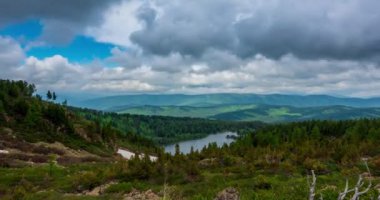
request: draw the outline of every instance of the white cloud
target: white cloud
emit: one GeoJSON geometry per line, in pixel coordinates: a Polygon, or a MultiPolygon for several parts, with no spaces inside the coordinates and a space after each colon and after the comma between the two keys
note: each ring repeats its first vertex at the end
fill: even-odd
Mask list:
{"type": "Polygon", "coordinates": [[[63,89],[70,88],[75,89],[76,86],[83,81],[83,77],[86,71],[83,67],[77,64],[70,63],[67,59],[59,55],[55,55],[41,60],[33,56],[26,58],[24,64],[19,67],[14,69],[14,76],[18,79],[24,79],[36,84],[41,89],[53,88],[56,89],[63,89]]]}
{"type": "Polygon", "coordinates": [[[112,68],[100,67],[94,68],[71,63],[61,56],[56,56],[40,60],[33,57],[27,58],[25,64],[18,69],[19,74],[24,74],[24,78],[35,82],[43,88],[54,87],[70,91],[79,91],[96,92],[104,94],[135,93],[148,93],[152,92],[167,93],[223,93],[227,92],[250,93],[288,93],[311,94],[327,94],[353,96],[375,96],[380,94],[379,79],[380,81],[380,67],[374,63],[355,61],[323,60],[304,60],[288,54],[277,61],[258,54],[252,59],[241,61],[242,65],[219,70],[209,70],[207,63],[186,65],[187,60],[183,62],[184,70],[172,71],[155,70],[154,62],[143,63],[137,68],[125,68],[121,66],[112,68]]]}
{"type": "Polygon", "coordinates": [[[131,48],[132,44],[129,39],[129,36],[134,32],[141,29],[143,25],[139,21],[136,16],[138,10],[143,3],[143,1],[137,0],[132,0],[128,1],[124,1],[120,4],[112,5],[104,14],[104,22],[100,25],[92,26],[87,28],[85,32],[88,35],[94,37],[96,41],[101,42],[110,43],[122,46],[127,46],[131,48]]]}
{"type": "Polygon", "coordinates": [[[12,69],[13,68],[19,66],[23,61],[25,57],[25,55],[22,49],[18,43],[14,39],[7,37],[0,36],[0,65],[1,75],[0,73],[1,78],[6,78],[6,76],[12,69]]]}
{"type": "Polygon", "coordinates": [[[142,82],[138,80],[108,80],[110,81],[92,82],[88,83],[81,87],[82,90],[96,91],[99,92],[107,92],[111,93],[118,92],[131,92],[131,91],[135,92],[139,92],[143,91],[145,92],[154,91],[155,87],[147,83],[142,82]]]}
{"type": "Polygon", "coordinates": [[[312,94],[327,94],[353,96],[378,96],[380,92],[380,65],[376,62],[366,61],[314,59],[315,60],[302,59],[290,54],[283,56],[276,60],[259,54],[251,58],[242,59],[225,52],[214,50],[207,52],[203,57],[196,59],[175,53],[165,57],[156,55],[144,56],[138,53],[129,53],[120,49],[113,49],[113,59],[121,65],[111,68],[105,67],[98,63],[94,65],[85,65],[71,62],[66,58],[60,55],[39,59],[32,56],[26,57],[20,45],[14,40],[10,38],[0,37],[0,50],[1,78],[22,79],[35,84],[40,91],[50,89],[60,92],[89,92],[101,94],[140,93],[213,93],[228,92],[251,93],[289,93],[312,94]],[[217,67],[220,60],[226,65],[222,67],[217,67]],[[134,63],[133,67],[128,66],[131,58],[134,63]],[[119,60],[125,55],[129,55],[126,60],[119,60]]]}

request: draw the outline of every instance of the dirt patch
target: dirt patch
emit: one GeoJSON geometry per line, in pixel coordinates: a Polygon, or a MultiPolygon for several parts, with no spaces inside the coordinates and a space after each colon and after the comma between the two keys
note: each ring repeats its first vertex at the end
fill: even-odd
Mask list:
{"type": "Polygon", "coordinates": [[[144,192],[143,191],[139,191],[134,189],[129,193],[125,195],[124,196],[123,200],[160,200],[160,197],[151,190],[148,190],[144,192]]]}
{"type": "Polygon", "coordinates": [[[234,188],[230,188],[232,187],[228,188],[227,188],[217,194],[216,198],[213,200],[238,200],[240,199],[239,194],[239,192],[234,188]]]}
{"type": "Polygon", "coordinates": [[[18,167],[28,166],[41,163],[47,163],[49,160],[49,155],[53,154],[57,155],[57,160],[59,164],[63,165],[76,163],[91,162],[95,162],[108,161],[112,158],[104,158],[90,153],[86,151],[76,150],[69,148],[58,142],[52,143],[39,142],[37,143],[30,143],[22,141],[16,139],[11,136],[7,135],[4,140],[0,141],[2,148],[2,152],[8,152],[6,153],[1,153],[0,166],[7,167],[14,166],[12,167],[20,166],[18,167]]]}
{"type": "Polygon", "coordinates": [[[112,185],[119,183],[115,181],[111,181],[111,182],[104,184],[94,188],[90,191],[85,191],[82,193],[83,195],[94,196],[98,196],[104,193],[105,190],[112,185]]]}

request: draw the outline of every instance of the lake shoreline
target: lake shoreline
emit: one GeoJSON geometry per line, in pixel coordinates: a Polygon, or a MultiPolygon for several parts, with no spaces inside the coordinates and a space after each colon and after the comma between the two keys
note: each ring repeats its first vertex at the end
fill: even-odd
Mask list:
{"type": "Polygon", "coordinates": [[[180,148],[181,153],[186,154],[190,153],[191,148],[192,146],[194,151],[200,151],[206,146],[210,143],[214,143],[214,142],[218,145],[216,146],[221,146],[225,143],[228,145],[233,142],[235,141],[238,136],[237,132],[225,131],[226,132],[217,133],[208,135],[205,137],[198,139],[187,140],[167,145],[164,146],[165,150],[165,152],[172,154],[176,153],[175,152],[175,146],[178,144],[180,148]]]}

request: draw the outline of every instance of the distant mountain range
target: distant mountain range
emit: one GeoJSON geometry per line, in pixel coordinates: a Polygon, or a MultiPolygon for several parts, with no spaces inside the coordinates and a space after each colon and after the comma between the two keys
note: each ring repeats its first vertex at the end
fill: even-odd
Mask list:
{"type": "Polygon", "coordinates": [[[334,119],[339,120],[361,118],[375,118],[380,117],[380,98],[371,98],[367,99],[357,98],[343,98],[324,95],[309,95],[305,96],[297,95],[286,95],[276,94],[268,95],[246,94],[218,94],[196,95],[171,94],[165,95],[152,95],[145,94],[141,95],[133,95],[113,96],[93,99],[82,102],[78,106],[107,111],[145,115],[156,115],[180,117],[195,117],[224,120],[245,121],[257,120],[267,122],[301,121],[315,119],[334,119]]]}
{"type": "Polygon", "coordinates": [[[298,107],[314,107],[338,105],[356,107],[380,107],[380,98],[371,98],[367,99],[359,98],[344,98],[325,95],[308,95],[304,96],[300,95],[294,95],[272,94],[268,95],[248,94],[208,94],[192,95],[176,94],[154,95],[149,94],[133,95],[112,96],[92,99],[78,103],[77,106],[86,107],[101,110],[120,110],[131,107],[150,105],[151,106],[180,106],[203,107],[221,105],[261,104],[270,105],[282,105],[298,107]]]}

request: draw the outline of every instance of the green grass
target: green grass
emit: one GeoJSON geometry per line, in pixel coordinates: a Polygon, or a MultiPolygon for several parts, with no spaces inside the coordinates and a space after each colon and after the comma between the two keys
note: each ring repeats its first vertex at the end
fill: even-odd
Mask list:
{"type": "MultiPolygon", "coordinates": [[[[72,165],[64,168],[58,167],[54,170],[53,176],[49,176],[47,166],[40,166],[10,169],[8,168],[0,168],[0,195],[1,199],[13,199],[18,196],[22,199],[30,199],[34,200],[47,199],[122,199],[122,194],[130,192],[133,188],[143,191],[151,189],[157,194],[163,191],[163,184],[158,184],[154,182],[137,180],[130,182],[120,182],[109,187],[104,194],[96,197],[86,196],[79,196],[73,195],[77,190],[80,185],[86,183],[86,177],[80,174],[96,173],[95,180],[90,180],[101,185],[115,178],[112,173],[114,165],[110,164],[81,164],[79,165],[72,165]]],[[[167,188],[167,195],[173,199],[183,198],[191,200],[206,199],[213,199],[218,192],[228,187],[236,188],[239,192],[242,200],[262,199],[271,200],[302,200],[306,198],[308,194],[307,175],[300,173],[295,173],[291,174],[279,172],[268,172],[261,170],[250,172],[240,166],[236,166],[229,169],[230,173],[223,173],[223,169],[216,169],[202,170],[202,179],[193,182],[185,181],[168,183],[167,188]]],[[[338,194],[344,189],[345,179],[343,175],[338,172],[334,172],[329,174],[317,176],[317,195],[322,194],[325,200],[329,200],[336,199],[338,194]]],[[[354,185],[357,179],[356,175],[349,177],[350,188],[354,185]]],[[[366,199],[372,195],[376,195],[376,191],[372,191],[367,195],[361,199],[366,199]]],[[[374,186],[379,182],[375,179],[374,186]]]]}
{"type": "Polygon", "coordinates": [[[302,114],[300,113],[291,113],[290,109],[285,107],[281,107],[283,108],[277,108],[269,109],[268,112],[267,112],[270,117],[274,117],[291,116],[302,116],[302,114]]]}

